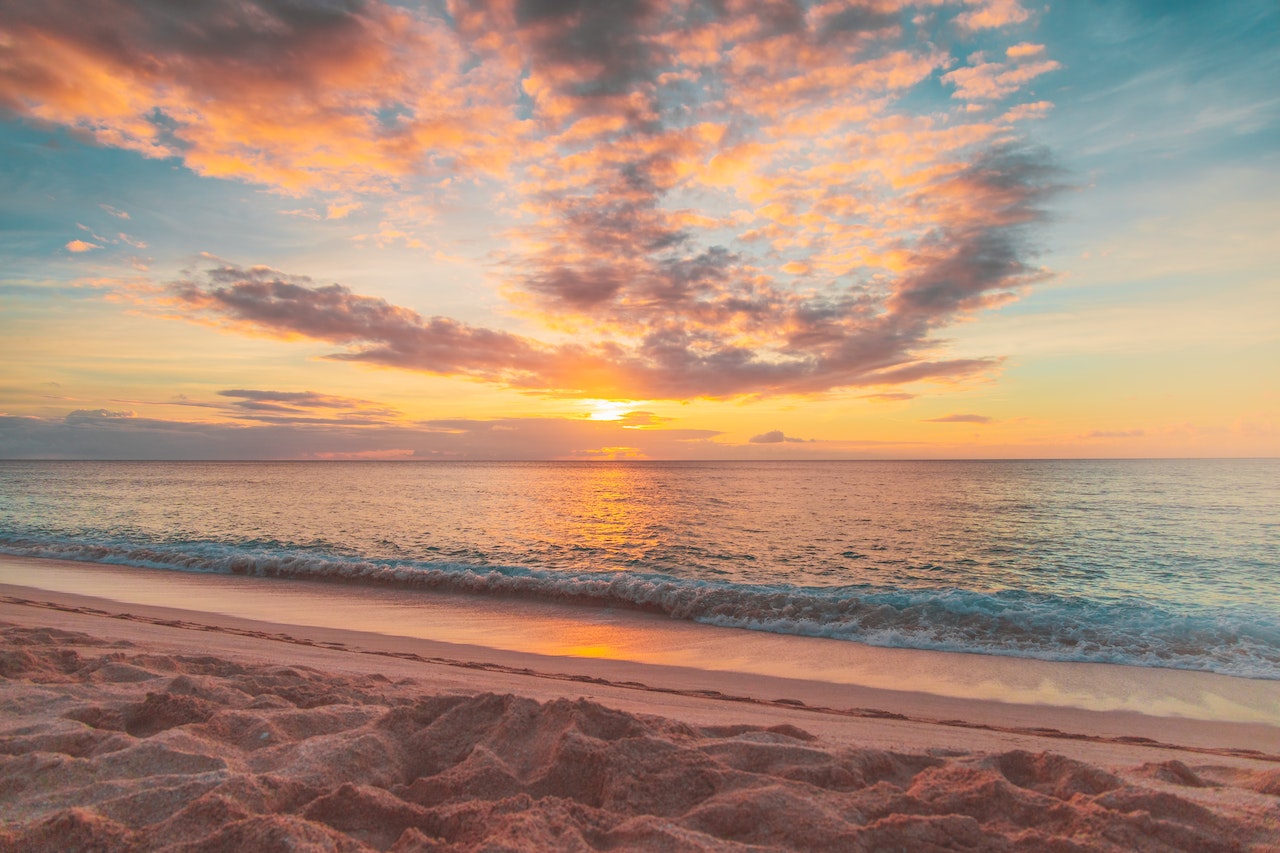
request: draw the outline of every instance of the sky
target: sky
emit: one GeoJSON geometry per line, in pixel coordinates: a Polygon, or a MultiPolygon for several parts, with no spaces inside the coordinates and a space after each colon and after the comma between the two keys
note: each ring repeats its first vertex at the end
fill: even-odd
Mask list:
{"type": "Polygon", "coordinates": [[[181,459],[756,459],[1280,456],[1280,7],[1272,0],[1050,0],[423,0],[98,0],[0,1],[0,458],[181,459]]]}

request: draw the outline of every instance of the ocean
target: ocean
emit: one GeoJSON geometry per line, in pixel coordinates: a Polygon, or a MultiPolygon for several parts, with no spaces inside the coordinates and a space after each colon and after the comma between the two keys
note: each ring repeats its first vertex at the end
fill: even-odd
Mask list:
{"type": "MultiPolygon", "coordinates": [[[[1280,681],[1280,460],[1236,460],[785,462],[245,462],[0,462],[0,554],[84,561],[106,585],[121,568],[240,577],[239,596],[281,578],[333,592],[378,589],[404,610],[439,608],[461,601],[578,607],[580,613],[637,611],[702,626],[815,637],[867,646],[1190,670],[1280,681]]],[[[323,617],[340,625],[341,607],[323,617]]]]}

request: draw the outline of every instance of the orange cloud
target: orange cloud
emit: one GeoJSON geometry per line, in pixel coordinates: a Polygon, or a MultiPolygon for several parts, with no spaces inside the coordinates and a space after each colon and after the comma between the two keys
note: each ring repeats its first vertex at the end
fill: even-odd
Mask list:
{"type": "Polygon", "coordinates": [[[1024,22],[1031,16],[1018,0],[965,0],[971,5],[976,7],[957,16],[956,20],[961,26],[971,30],[991,29],[1000,28],[1024,22]]]}
{"type": "Polygon", "coordinates": [[[1037,102],[1018,105],[1005,112],[1000,119],[1004,122],[1012,122],[1044,118],[1053,107],[1053,103],[1048,101],[1037,101],[1037,102]]]}
{"type": "Polygon", "coordinates": [[[377,2],[355,12],[338,7],[308,7],[276,0],[222,6],[203,4],[175,7],[163,16],[127,0],[108,0],[88,5],[65,0],[40,3],[22,4],[6,12],[7,38],[0,67],[0,106],[18,114],[79,130],[102,144],[136,151],[148,157],[178,157],[199,174],[253,181],[289,192],[341,188],[371,189],[386,184],[387,177],[427,171],[447,160],[452,168],[488,170],[502,166],[491,144],[510,129],[511,119],[488,108],[500,90],[484,74],[467,71],[468,53],[441,23],[377,2]]]}
{"type": "Polygon", "coordinates": [[[359,202],[352,202],[344,204],[331,204],[327,206],[325,218],[330,220],[341,219],[345,218],[352,213],[362,208],[363,205],[359,202]]]}
{"type": "Polygon", "coordinates": [[[991,369],[999,359],[947,359],[935,334],[950,323],[1009,298],[1040,278],[1024,236],[1052,183],[1044,153],[1018,146],[1008,124],[1039,109],[1035,103],[1008,111],[999,122],[956,106],[917,113],[909,96],[927,81],[952,84],[958,100],[996,101],[1057,66],[1038,46],[1010,38],[998,63],[975,57],[961,69],[942,42],[956,27],[1006,28],[1028,18],[1021,5],[999,0],[948,10],[933,2],[754,3],[746,0],[603,3],[494,0],[450,4],[447,16],[377,2],[303,10],[288,0],[249,0],[226,8],[197,4],[161,16],[140,2],[106,0],[73,13],[71,0],[54,0],[15,11],[0,77],[0,105],[21,115],[72,127],[104,144],[182,160],[200,173],[254,181],[288,192],[324,191],[297,213],[338,219],[363,205],[376,226],[357,238],[367,245],[427,248],[422,236],[458,177],[502,176],[501,192],[490,199],[505,243],[493,252],[496,283],[515,311],[550,334],[547,340],[420,314],[370,295],[261,267],[212,266],[168,286],[168,307],[179,315],[257,334],[322,341],[339,349],[329,357],[462,377],[536,391],[618,400],[795,393],[963,376],[991,369]],[[931,13],[904,27],[916,6],[931,13]]]}
{"type": "Polygon", "coordinates": [[[69,251],[75,253],[81,253],[90,251],[96,249],[103,248],[98,244],[77,239],[74,239],[65,244],[65,248],[69,251]]]}
{"type": "Polygon", "coordinates": [[[1037,56],[1043,54],[1045,50],[1045,46],[1041,44],[1025,43],[1013,45],[1006,49],[1006,55],[1011,59],[1025,59],[1032,56],[1037,56]]]}
{"type": "Polygon", "coordinates": [[[959,68],[944,75],[941,80],[956,87],[953,98],[965,100],[997,100],[1015,92],[1030,80],[1061,67],[1058,62],[1051,60],[1010,65],[997,62],[980,62],[975,65],[959,68]]]}

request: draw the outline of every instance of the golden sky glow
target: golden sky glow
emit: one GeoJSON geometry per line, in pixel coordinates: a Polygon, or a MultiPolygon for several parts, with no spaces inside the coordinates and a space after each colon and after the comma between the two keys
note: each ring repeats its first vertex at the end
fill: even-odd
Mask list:
{"type": "Polygon", "coordinates": [[[335,4],[257,0],[232,6],[54,0],[0,11],[0,134],[5,166],[0,457],[223,458],[680,458],[1267,455],[1280,451],[1280,312],[1275,99],[1263,82],[1280,73],[1274,3],[1111,5],[1104,10],[1003,0],[726,0],[504,0],[335,4]]]}

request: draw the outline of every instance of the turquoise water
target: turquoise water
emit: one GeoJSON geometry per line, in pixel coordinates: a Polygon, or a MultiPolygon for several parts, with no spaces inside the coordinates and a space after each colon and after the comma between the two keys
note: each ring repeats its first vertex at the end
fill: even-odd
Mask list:
{"type": "Polygon", "coordinates": [[[0,553],[81,560],[152,568],[382,586],[396,590],[409,602],[445,592],[645,610],[706,624],[833,638],[873,645],[1202,670],[1280,680],[1280,460],[1145,460],[1131,461],[684,463],[208,463],[0,462],[0,553]]]}

